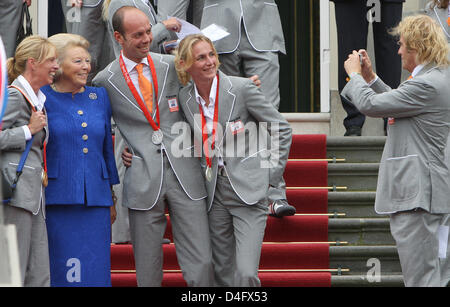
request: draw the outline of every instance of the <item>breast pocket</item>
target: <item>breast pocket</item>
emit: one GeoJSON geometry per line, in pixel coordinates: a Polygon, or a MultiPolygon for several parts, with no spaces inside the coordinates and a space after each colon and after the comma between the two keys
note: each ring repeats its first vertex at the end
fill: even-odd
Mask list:
{"type": "Polygon", "coordinates": [[[389,191],[389,196],[391,200],[400,202],[412,199],[417,196],[420,188],[420,178],[424,175],[421,169],[419,156],[415,155],[408,155],[410,156],[391,158],[386,160],[386,173],[391,183],[388,189],[389,191]]]}

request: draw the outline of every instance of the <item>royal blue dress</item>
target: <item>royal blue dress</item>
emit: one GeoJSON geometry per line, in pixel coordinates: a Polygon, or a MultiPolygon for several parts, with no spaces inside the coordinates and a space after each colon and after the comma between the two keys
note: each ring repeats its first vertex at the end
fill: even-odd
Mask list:
{"type": "Polygon", "coordinates": [[[110,206],[113,205],[110,186],[120,183],[114,157],[111,130],[111,109],[106,89],[86,86],[84,92],[76,94],[55,92],[49,85],[41,89],[47,98],[45,104],[49,127],[49,136],[46,153],[49,182],[46,192],[46,217],[49,245],[51,286],[111,286],[110,261],[111,228],[110,213],[110,206]]]}

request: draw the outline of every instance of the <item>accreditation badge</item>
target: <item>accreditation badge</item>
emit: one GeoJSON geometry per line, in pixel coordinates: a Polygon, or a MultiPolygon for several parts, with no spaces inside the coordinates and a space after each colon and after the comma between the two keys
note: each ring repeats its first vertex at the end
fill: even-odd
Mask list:
{"type": "Polygon", "coordinates": [[[395,118],[389,117],[388,120],[388,124],[390,125],[394,125],[395,123],[395,118]]]}
{"type": "Polygon", "coordinates": [[[168,104],[170,112],[175,112],[179,111],[179,109],[178,102],[176,97],[171,97],[173,98],[168,98],[168,104]]]}
{"type": "Polygon", "coordinates": [[[233,135],[235,135],[243,131],[244,131],[244,126],[241,120],[237,120],[233,122],[230,122],[230,129],[233,135]]]}

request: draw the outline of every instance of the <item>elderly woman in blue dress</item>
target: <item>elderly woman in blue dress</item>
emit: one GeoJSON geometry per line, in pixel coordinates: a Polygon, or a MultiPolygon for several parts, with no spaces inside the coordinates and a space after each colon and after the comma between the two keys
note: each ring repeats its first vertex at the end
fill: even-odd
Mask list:
{"type": "Polygon", "coordinates": [[[47,97],[46,105],[51,136],[47,146],[47,167],[49,182],[46,192],[47,223],[49,243],[51,286],[111,286],[110,259],[111,225],[115,217],[114,196],[110,188],[119,181],[113,151],[111,128],[111,110],[108,96],[105,89],[85,86],[91,66],[88,50],[89,43],[83,37],[73,34],[58,34],[48,38],[58,49],[58,59],[60,66],[60,72],[51,86],[46,86],[41,89],[47,97]]]}

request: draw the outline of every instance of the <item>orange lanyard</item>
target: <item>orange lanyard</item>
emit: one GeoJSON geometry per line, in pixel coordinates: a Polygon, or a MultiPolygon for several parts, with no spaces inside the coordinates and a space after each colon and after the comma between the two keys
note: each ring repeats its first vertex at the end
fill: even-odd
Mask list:
{"type": "MultiPolygon", "coordinates": [[[[206,121],[201,104],[200,103],[199,108],[202,118],[202,134],[203,146],[205,154],[206,162],[208,167],[211,168],[212,164],[210,155],[209,154],[209,150],[207,142],[208,136],[206,125],[206,121]]],[[[213,123],[212,138],[211,149],[214,150],[215,146],[215,141],[218,122],[218,118],[219,96],[219,79],[217,74],[217,83],[215,103],[214,110],[213,123]]]]}
{"type": "Polygon", "coordinates": [[[155,88],[156,106],[156,124],[141,98],[134,85],[131,79],[127,70],[121,54],[119,58],[120,67],[126,82],[133,95],[144,115],[154,131],[160,130],[160,122],[159,107],[157,99],[158,99],[158,86],[156,73],[153,61],[149,54],[147,57],[149,66],[152,76],[154,88],[155,88]]]}

